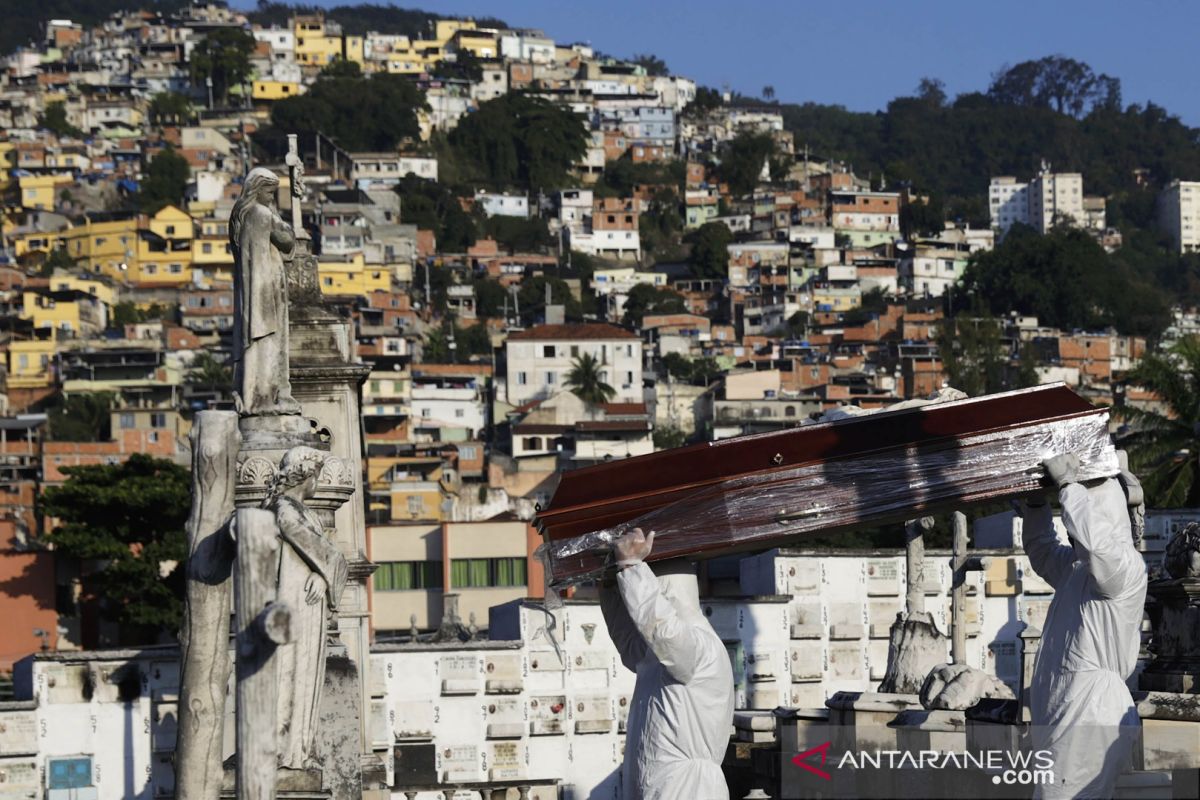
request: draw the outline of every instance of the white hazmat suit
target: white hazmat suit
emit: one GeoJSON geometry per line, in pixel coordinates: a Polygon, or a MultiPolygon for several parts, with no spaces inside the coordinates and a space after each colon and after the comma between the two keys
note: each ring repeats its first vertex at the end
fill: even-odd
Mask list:
{"type": "Polygon", "coordinates": [[[1027,508],[1024,515],[1024,545],[1034,571],[1056,590],[1045,621],[1031,687],[1031,706],[1035,748],[1052,752],[1054,784],[1041,787],[1042,798],[1111,798],[1117,777],[1126,766],[1140,723],[1126,682],[1136,666],[1147,583],[1144,561],[1134,546],[1125,493],[1116,479],[1108,479],[1090,488],[1069,481],[1059,491],[1063,520],[1072,544],[1062,543],[1055,534],[1049,505],[1027,508]]]}
{"type": "Polygon", "coordinates": [[[622,783],[623,800],[727,800],[728,790],[720,765],[728,745],[734,707],[733,674],[727,650],[701,611],[696,575],[668,568],[673,574],[656,575],[644,562],[627,565],[617,576],[617,588],[602,587],[601,603],[606,623],[624,665],[638,676],[628,715],[622,783]]]}

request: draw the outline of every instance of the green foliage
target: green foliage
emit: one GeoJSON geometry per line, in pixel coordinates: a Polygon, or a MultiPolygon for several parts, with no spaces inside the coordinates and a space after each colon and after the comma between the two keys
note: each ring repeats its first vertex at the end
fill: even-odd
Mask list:
{"type": "Polygon", "coordinates": [[[685,116],[692,116],[702,114],[720,107],[723,105],[722,95],[718,90],[708,87],[699,86],[696,91],[696,95],[693,100],[688,103],[683,112],[685,116]]]}
{"type": "Polygon", "coordinates": [[[524,219],[516,217],[497,215],[486,219],[484,226],[487,235],[496,240],[499,244],[516,252],[542,252],[555,245],[555,240],[549,232],[546,221],[541,218],[524,219]]]}
{"type": "Polygon", "coordinates": [[[672,188],[662,188],[655,193],[639,218],[639,231],[642,250],[649,263],[678,260],[682,256],[681,247],[684,224],[679,195],[672,188]]]}
{"type": "Polygon", "coordinates": [[[670,449],[683,446],[687,440],[687,436],[682,430],[675,426],[671,425],[657,427],[653,430],[652,437],[655,450],[661,450],[670,449]]]}
{"type": "Polygon", "coordinates": [[[111,425],[110,412],[113,407],[114,396],[110,393],[78,393],[60,399],[59,404],[48,413],[49,436],[53,441],[86,442],[105,441],[109,439],[111,425]]]}
{"type": "Polygon", "coordinates": [[[649,314],[666,314],[687,313],[687,308],[683,296],[668,287],[658,287],[640,282],[629,291],[624,307],[624,319],[626,323],[635,323],[640,326],[643,317],[649,314]]]}
{"type": "Polygon", "coordinates": [[[678,353],[671,352],[662,357],[662,364],[671,378],[682,382],[705,385],[722,372],[715,359],[708,357],[690,359],[678,353]]]}
{"type": "Polygon", "coordinates": [[[587,142],[587,131],[582,116],[542,98],[520,93],[510,93],[479,105],[478,111],[463,118],[448,139],[471,171],[470,177],[496,189],[516,187],[533,192],[570,185],[572,165],[583,157],[587,142]]]}
{"type": "Polygon", "coordinates": [[[343,58],[339,56],[334,58],[320,71],[320,77],[335,79],[339,78],[354,79],[360,79],[363,75],[360,64],[356,61],[343,58]]]}
{"type": "Polygon", "coordinates": [[[479,223],[477,217],[465,211],[455,194],[443,183],[422,179],[410,174],[400,181],[395,190],[401,197],[401,217],[405,222],[434,232],[439,250],[446,252],[465,252],[479,237],[479,223]]]}
{"type": "MultiPolygon", "coordinates": [[[[368,3],[349,5],[328,6],[312,4],[294,4],[259,0],[255,9],[247,14],[252,22],[268,26],[274,24],[286,27],[295,14],[325,13],[327,19],[339,23],[345,34],[360,36],[372,31],[388,34],[401,34],[413,39],[427,38],[435,22],[440,19],[460,19],[452,16],[415,9],[402,8],[391,4],[368,3]]],[[[503,21],[492,17],[478,16],[473,18],[479,27],[507,29],[509,25],[503,21]]]]}
{"type": "Polygon", "coordinates": [[[38,117],[38,127],[50,131],[60,137],[82,137],[85,133],[70,123],[67,118],[65,106],[62,101],[53,101],[46,105],[45,112],[38,117]]]}
{"type": "Polygon", "coordinates": [[[135,453],[124,464],[69,467],[62,470],[69,477],[62,485],[47,488],[42,499],[44,513],[60,523],[47,537],[59,558],[103,562],[102,568],[83,577],[84,602],[96,602],[103,617],[128,626],[123,632],[128,643],[153,643],[158,632],[174,633],[181,624],[184,562],[187,554],[184,526],[190,507],[189,471],[173,462],[135,453]],[[175,564],[164,580],[160,572],[175,564]]]}
{"type": "Polygon", "coordinates": [[[1019,106],[1053,108],[1057,113],[1080,117],[1087,110],[1119,110],[1121,105],[1121,89],[1119,80],[1103,74],[1096,74],[1087,64],[1059,55],[1023,62],[1011,67],[1004,68],[994,77],[987,95],[999,103],[1019,106]]]}
{"type": "MultiPolygon", "coordinates": [[[[496,318],[503,316],[506,299],[510,294],[497,280],[487,277],[483,277],[475,280],[472,285],[474,290],[477,316],[481,318],[496,318]]],[[[511,301],[509,301],[510,313],[511,311],[511,301]]]]}
{"type": "Polygon", "coordinates": [[[687,237],[692,247],[689,259],[695,276],[702,278],[726,278],[728,271],[728,246],[733,240],[732,233],[723,223],[710,222],[704,224],[687,237]]]}
{"type": "Polygon", "coordinates": [[[1066,329],[1099,329],[1111,326],[1126,334],[1154,335],[1161,331],[1170,317],[1162,293],[1124,259],[1108,255],[1086,232],[1062,229],[1043,236],[1025,226],[1014,226],[994,251],[975,254],[953,298],[954,307],[971,307],[971,296],[989,312],[1000,315],[1012,311],[1036,316],[1041,324],[1066,329]]]}
{"type": "Polygon", "coordinates": [[[44,277],[50,277],[56,269],[63,269],[68,270],[74,267],[76,262],[68,253],[66,247],[60,247],[50,252],[43,263],[41,269],[41,275],[44,277]]]}
{"type": "Polygon", "coordinates": [[[278,132],[296,133],[308,136],[320,132],[336,140],[340,146],[350,151],[394,151],[401,142],[407,139],[415,140],[419,135],[417,111],[427,107],[422,92],[410,81],[399,75],[384,73],[376,73],[364,78],[349,75],[351,68],[343,64],[321,75],[305,94],[275,102],[271,111],[271,126],[278,132]]]}
{"type": "Polygon", "coordinates": [[[1148,507],[1168,508],[1200,506],[1200,337],[1190,336],[1180,340],[1167,351],[1147,354],[1128,376],[1128,383],[1153,391],[1166,408],[1161,412],[1125,405],[1118,412],[1128,423],[1129,432],[1120,438],[1129,453],[1131,470],[1143,481],[1148,507]]]}
{"type": "Polygon", "coordinates": [[[900,211],[899,222],[902,235],[907,239],[928,236],[936,236],[944,230],[944,223],[946,219],[946,212],[940,198],[932,197],[926,202],[917,201],[904,204],[900,211]]]}
{"type": "Polygon", "coordinates": [[[652,54],[637,54],[631,59],[631,63],[644,68],[648,76],[657,77],[665,77],[670,75],[670,71],[665,61],[652,54]]]}
{"type": "Polygon", "coordinates": [[[596,406],[609,402],[616,396],[616,390],[602,379],[601,372],[601,364],[591,353],[584,353],[574,359],[563,384],[574,394],[589,405],[596,406]]]}
{"type": "Polygon", "coordinates": [[[1010,343],[1003,339],[1001,321],[994,317],[961,315],[943,322],[939,328],[937,342],[944,369],[951,386],[972,397],[1035,385],[1037,381],[1031,349],[1024,350],[1018,368],[1014,368],[1010,343]]]}
{"type": "Polygon", "coordinates": [[[744,132],[737,135],[728,145],[722,156],[718,171],[720,178],[729,184],[731,192],[736,195],[749,194],[759,183],[763,168],[775,154],[775,142],[769,134],[744,132]]]}
{"type": "Polygon", "coordinates": [[[218,388],[231,388],[233,376],[231,367],[223,360],[218,358],[209,351],[201,351],[194,358],[185,377],[185,382],[190,385],[209,389],[218,388]]]}
{"type": "Polygon", "coordinates": [[[455,55],[455,60],[451,61],[444,60],[437,63],[430,71],[431,77],[447,80],[458,80],[478,83],[482,78],[483,62],[469,50],[460,50],[455,55]]]}
{"type": "Polygon", "coordinates": [[[473,356],[490,356],[493,348],[485,326],[481,323],[462,328],[451,320],[444,324],[427,332],[422,352],[422,363],[469,363],[473,356]]]}
{"type": "Polygon", "coordinates": [[[533,324],[544,314],[546,286],[550,286],[552,303],[564,306],[565,315],[568,320],[578,320],[582,318],[583,310],[579,300],[574,297],[567,282],[554,276],[537,275],[523,280],[518,288],[518,298],[522,323],[529,325],[533,324]]]}
{"type": "Polygon", "coordinates": [[[211,78],[214,100],[227,105],[230,89],[241,85],[247,81],[251,74],[250,58],[256,45],[255,40],[249,32],[234,28],[218,28],[207,33],[197,44],[193,50],[189,62],[193,84],[199,88],[206,88],[206,81],[211,78]]]}
{"type": "Polygon", "coordinates": [[[179,125],[186,124],[194,118],[195,114],[190,99],[185,95],[175,92],[159,92],[152,97],[148,107],[149,118],[152,125],[179,125]]]}
{"type": "Polygon", "coordinates": [[[676,160],[664,162],[634,162],[627,152],[619,159],[607,162],[603,173],[593,188],[595,197],[629,197],[638,185],[669,187],[682,191],[686,173],[686,163],[676,160]]]}
{"type": "Polygon", "coordinates": [[[190,168],[185,158],[174,151],[169,145],[151,161],[140,185],[137,200],[139,206],[144,213],[152,214],[171,204],[180,205],[190,177],[190,168]]]}
{"type": "Polygon", "coordinates": [[[140,308],[134,303],[130,301],[120,301],[114,305],[109,328],[121,328],[126,325],[153,320],[163,319],[169,309],[159,304],[155,303],[145,309],[140,308]]]}
{"type": "MultiPolygon", "coordinates": [[[[844,313],[840,321],[845,325],[850,326],[863,325],[875,317],[885,312],[887,307],[887,298],[882,288],[876,287],[863,294],[860,306],[844,313]]],[[[789,321],[790,328],[796,319],[796,314],[789,321]]],[[[801,327],[808,320],[800,321],[801,327]]],[[[803,313],[797,311],[797,315],[803,313]]]]}

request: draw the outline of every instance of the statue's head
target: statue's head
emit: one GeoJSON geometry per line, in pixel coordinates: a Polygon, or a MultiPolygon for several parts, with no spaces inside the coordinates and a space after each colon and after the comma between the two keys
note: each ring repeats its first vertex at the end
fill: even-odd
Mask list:
{"type": "Polygon", "coordinates": [[[230,241],[238,248],[242,229],[249,211],[256,205],[271,206],[280,183],[278,176],[268,168],[256,167],[246,177],[241,193],[235,202],[230,215],[229,230],[230,241]]]}
{"type": "Polygon", "coordinates": [[[326,453],[307,446],[297,446],[287,451],[280,463],[278,470],[269,483],[267,496],[264,501],[264,506],[268,505],[284,495],[291,495],[301,500],[311,497],[315,494],[318,477],[326,459],[326,453]]]}

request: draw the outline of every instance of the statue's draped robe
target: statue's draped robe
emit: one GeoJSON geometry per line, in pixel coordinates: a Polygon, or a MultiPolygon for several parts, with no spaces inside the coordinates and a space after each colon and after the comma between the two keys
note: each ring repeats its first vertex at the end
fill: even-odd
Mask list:
{"type": "Polygon", "coordinates": [[[294,237],[282,219],[269,207],[256,202],[247,211],[235,244],[234,305],[238,312],[234,328],[233,356],[235,360],[235,385],[240,397],[242,415],[299,414],[299,404],[292,398],[288,369],[288,321],[287,284],[283,260],[284,252],[290,253],[294,246],[294,237]]]}
{"type": "Polygon", "coordinates": [[[347,581],[347,561],[332,542],[323,535],[323,527],[316,513],[295,499],[284,496],[272,505],[282,541],[277,598],[291,610],[291,642],[280,647],[276,654],[279,671],[279,766],[301,770],[311,756],[324,677],[327,646],[326,634],[328,611],[335,608],[347,581]],[[317,603],[308,604],[305,585],[311,575],[316,575],[320,597],[317,603]]]}

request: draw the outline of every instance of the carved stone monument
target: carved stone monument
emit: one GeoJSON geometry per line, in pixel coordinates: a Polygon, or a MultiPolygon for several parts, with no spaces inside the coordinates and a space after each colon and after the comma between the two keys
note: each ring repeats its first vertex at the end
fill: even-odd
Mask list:
{"type": "Polygon", "coordinates": [[[180,732],[177,747],[177,794],[183,799],[212,800],[233,790],[239,800],[270,800],[277,796],[356,798],[364,796],[364,772],[375,789],[383,766],[373,762],[365,733],[362,665],[368,656],[365,582],[374,568],[365,557],[358,388],[368,369],[355,362],[348,322],[324,310],[315,281],[316,264],[300,225],[301,163],[291,136],[291,224],[273,206],[280,178],[262,167],[251,171],[230,217],[230,237],[235,257],[235,412],[201,412],[193,433],[193,510],[189,525],[188,599],[183,634],[180,732]],[[223,740],[230,669],[230,594],[234,611],[235,741],[223,740]]]}

